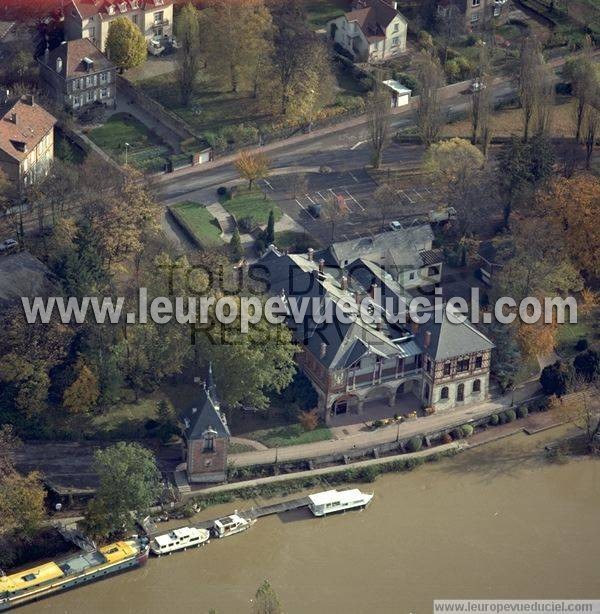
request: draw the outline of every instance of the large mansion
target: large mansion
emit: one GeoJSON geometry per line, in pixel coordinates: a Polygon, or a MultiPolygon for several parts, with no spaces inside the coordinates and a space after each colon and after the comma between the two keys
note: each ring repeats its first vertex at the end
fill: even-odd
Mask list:
{"type": "MultiPolygon", "coordinates": [[[[309,308],[301,322],[293,321],[289,310],[288,325],[301,349],[296,360],[316,389],[323,418],[327,421],[334,415],[352,412],[361,414],[366,401],[384,399],[392,408],[402,395],[410,392],[422,406],[434,410],[444,410],[467,404],[483,402],[488,396],[492,342],[467,321],[456,323],[448,318],[443,310],[438,314],[431,312],[429,321],[422,323],[394,323],[392,318],[383,317],[379,322],[371,323],[359,315],[359,305],[367,304],[372,313],[385,311],[390,304],[397,313],[412,299],[410,291],[401,284],[415,272],[431,269],[426,259],[439,260],[438,256],[409,241],[397,239],[404,231],[384,233],[361,241],[374,243],[380,249],[370,252],[365,244],[363,251],[347,252],[335,244],[321,254],[310,251],[305,255],[283,254],[272,245],[255,266],[261,269],[261,277],[267,280],[270,295],[281,297],[287,305],[293,297],[309,297],[324,305],[328,301],[336,305],[345,315],[331,323],[320,323],[309,308]],[[330,254],[343,254],[341,263],[330,254]],[[381,260],[391,262],[390,273],[381,260]]],[[[427,228],[409,229],[418,235],[427,236],[427,228]]]]}

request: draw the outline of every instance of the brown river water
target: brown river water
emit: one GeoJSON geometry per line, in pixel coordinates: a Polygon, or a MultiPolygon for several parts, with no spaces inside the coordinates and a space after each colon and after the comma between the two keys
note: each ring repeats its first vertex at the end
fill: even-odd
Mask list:
{"type": "MultiPolygon", "coordinates": [[[[544,443],[561,434],[556,430],[530,437],[523,434],[462,453],[456,457],[420,467],[413,472],[382,476],[373,484],[359,486],[376,494],[369,509],[317,520],[306,510],[261,519],[249,531],[223,540],[213,540],[203,548],[154,559],[142,568],[20,608],[18,614],[135,614],[206,614],[212,607],[220,614],[251,613],[251,597],[265,577],[275,587],[287,614],[304,613],[321,614],[431,613],[433,598],[600,598],[600,459],[571,460],[565,464],[551,464],[540,454],[544,443]]],[[[200,517],[209,518],[232,512],[232,504],[205,510],[200,517]]],[[[251,504],[240,502],[240,510],[251,504]]]]}

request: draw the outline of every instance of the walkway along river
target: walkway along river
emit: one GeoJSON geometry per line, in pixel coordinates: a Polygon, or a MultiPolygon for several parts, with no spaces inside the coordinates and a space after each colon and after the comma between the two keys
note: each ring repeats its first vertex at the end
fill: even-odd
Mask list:
{"type": "MultiPolygon", "coordinates": [[[[307,509],[262,518],[247,532],[222,540],[213,540],[207,547],[150,560],[146,567],[24,607],[18,613],[105,614],[160,614],[207,613],[212,607],[220,614],[242,614],[251,612],[251,598],[263,579],[268,578],[281,598],[286,614],[335,612],[347,614],[382,613],[431,613],[433,598],[600,598],[600,459],[585,458],[554,465],[544,458],[543,445],[561,435],[566,426],[532,436],[521,434],[419,468],[412,472],[382,476],[373,484],[359,486],[376,493],[369,509],[315,520],[307,509]]],[[[235,504],[206,509],[195,521],[233,512],[235,504]]],[[[250,506],[240,502],[240,509],[250,506]]]]}

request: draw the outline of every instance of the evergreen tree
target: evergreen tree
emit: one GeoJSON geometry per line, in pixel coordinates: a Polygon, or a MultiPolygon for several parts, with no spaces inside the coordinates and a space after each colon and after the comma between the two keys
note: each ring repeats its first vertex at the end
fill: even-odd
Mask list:
{"type": "Polygon", "coordinates": [[[239,230],[236,225],[229,246],[230,258],[232,262],[238,262],[242,258],[244,253],[241,241],[239,230]]]}
{"type": "Polygon", "coordinates": [[[570,365],[557,361],[556,363],[547,366],[542,370],[539,381],[546,395],[556,395],[559,399],[567,393],[572,380],[572,370],[570,365]]]}
{"type": "Polygon", "coordinates": [[[283,612],[278,596],[267,580],[265,580],[258,589],[255,595],[253,610],[253,614],[280,614],[283,612]]]}
{"type": "Polygon", "coordinates": [[[275,221],[274,212],[272,209],[269,214],[267,225],[264,236],[264,240],[267,245],[274,244],[275,240],[275,221]]]}

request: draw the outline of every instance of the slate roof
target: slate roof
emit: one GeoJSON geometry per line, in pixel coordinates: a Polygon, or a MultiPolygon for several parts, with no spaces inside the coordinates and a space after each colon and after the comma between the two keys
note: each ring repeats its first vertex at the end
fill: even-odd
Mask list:
{"type": "Polygon", "coordinates": [[[459,356],[494,349],[494,343],[469,322],[454,323],[449,320],[443,308],[438,314],[439,324],[434,321],[434,313],[432,312],[430,321],[419,326],[417,337],[421,346],[425,348],[425,336],[427,332],[431,333],[429,344],[427,351],[435,360],[444,360],[459,356]]]}
{"type": "Polygon", "coordinates": [[[43,64],[47,65],[50,70],[57,72],[57,61],[60,57],[62,61],[62,68],[59,74],[64,78],[84,76],[89,73],[93,73],[115,68],[114,64],[108,60],[92,42],[91,40],[86,38],[64,42],[56,48],[50,52],[47,63],[44,59],[40,60],[43,64]],[[85,57],[93,61],[93,66],[89,72],[85,63],[83,61],[85,57]]]}
{"type": "Polygon", "coordinates": [[[20,162],[24,160],[43,138],[57,123],[57,119],[30,98],[32,104],[26,101],[27,97],[12,103],[8,103],[0,107],[0,149],[14,159],[20,162]],[[12,120],[16,117],[16,123],[12,120]],[[25,150],[20,150],[19,146],[25,150]]]}
{"type": "Polygon", "coordinates": [[[14,303],[20,304],[22,297],[34,298],[37,296],[46,297],[60,294],[60,287],[57,279],[42,261],[25,251],[10,254],[0,255],[0,307],[8,306],[14,303]]]}
{"type": "Polygon", "coordinates": [[[88,19],[93,16],[98,15],[102,18],[106,17],[111,18],[119,16],[123,14],[140,9],[145,10],[151,10],[155,9],[159,10],[172,4],[174,0],[165,0],[161,3],[160,0],[138,0],[137,5],[131,0],[71,0],[72,5],[82,19],[88,19]],[[111,5],[115,6],[115,12],[110,16],[107,8],[111,5]],[[119,4],[126,4],[126,12],[120,12],[119,4]]]}
{"type": "Polygon", "coordinates": [[[196,401],[183,413],[183,417],[185,425],[185,435],[188,440],[201,439],[204,432],[209,429],[216,431],[218,438],[230,438],[230,432],[224,416],[220,412],[218,401],[216,397],[216,390],[212,381],[212,375],[209,368],[209,379],[206,387],[201,390],[196,401]]]}
{"type": "Polygon", "coordinates": [[[364,237],[343,242],[333,243],[325,252],[324,259],[328,262],[335,262],[338,266],[342,266],[359,258],[369,260],[383,265],[404,268],[420,268],[423,264],[422,251],[428,250],[434,238],[434,234],[429,224],[425,224],[393,231],[383,232],[370,237],[364,237]]]}

